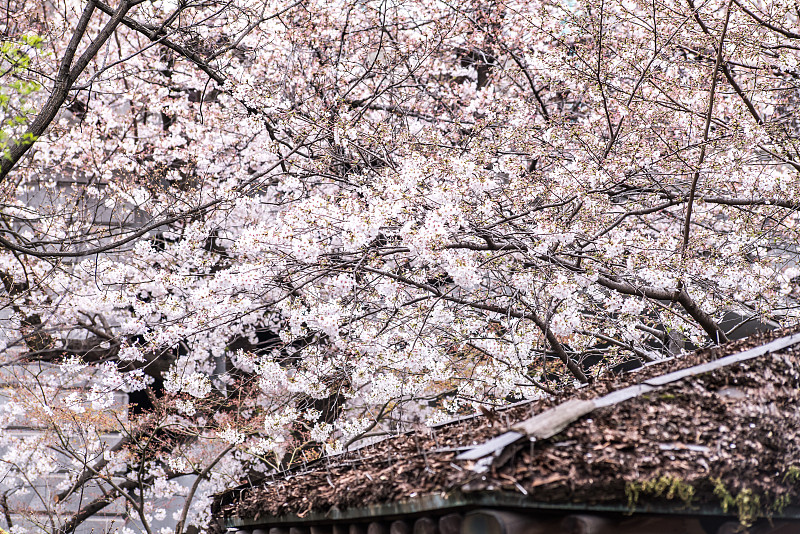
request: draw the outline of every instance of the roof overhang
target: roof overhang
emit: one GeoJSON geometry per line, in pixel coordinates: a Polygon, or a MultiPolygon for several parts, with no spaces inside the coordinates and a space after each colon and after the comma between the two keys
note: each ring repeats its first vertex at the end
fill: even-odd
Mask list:
{"type": "MultiPolygon", "coordinates": [[[[265,516],[257,519],[233,517],[226,519],[224,526],[230,530],[243,530],[268,527],[294,527],[345,522],[359,522],[391,520],[425,515],[435,511],[439,513],[466,511],[484,508],[558,514],[585,512],[600,514],[619,514],[735,517],[735,515],[724,511],[720,506],[708,504],[691,505],[663,503],[639,504],[634,508],[621,504],[551,503],[532,500],[524,495],[507,492],[481,492],[469,493],[454,492],[445,494],[426,495],[390,503],[385,503],[341,510],[335,508],[325,512],[311,512],[303,515],[289,514],[278,516],[265,516]]],[[[800,507],[788,507],[771,519],[800,521],[800,507]]]]}

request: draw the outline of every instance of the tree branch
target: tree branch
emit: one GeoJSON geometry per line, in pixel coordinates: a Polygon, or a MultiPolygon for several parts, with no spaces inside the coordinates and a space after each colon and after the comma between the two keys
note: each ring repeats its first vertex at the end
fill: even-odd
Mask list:
{"type": "Polygon", "coordinates": [[[43,108],[31,123],[23,135],[10,145],[0,162],[0,182],[4,181],[7,175],[49,126],[63,105],[72,86],[91,60],[110,37],[130,7],[128,0],[122,0],[116,10],[112,12],[112,17],[75,63],[71,65],[74,54],[87,28],[95,7],[95,0],[90,0],[83,12],[63,58],[51,93],[43,108]]]}
{"type": "MultiPolygon", "coordinates": [[[[167,38],[163,33],[145,26],[127,17],[121,19],[121,24],[145,36],[152,41],[156,41],[179,54],[192,62],[216,82],[221,85],[225,83],[225,78],[217,71],[210,66],[201,56],[181,45],[173,42],[167,38]]],[[[114,12],[111,7],[99,0],[96,0],[98,9],[110,15],[114,12]]]]}
{"type": "Polygon", "coordinates": [[[696,170],[692,180],[686,212],[683,235],[683,241],[681,249],[681,256],[684,260],[685,258],[689,240],[691,219],[694,200],[701,169],[705,158],[711,123],[713,115],[715,95],[717,84],[717,74],[722,63],[723,47],[730,17],[731,7],[733,0],[729,0],[727,5],[724,23],[717,48],[716,62],[712,74],[712,83],[709,94],[709,98],[702,142],[696,170]]]}

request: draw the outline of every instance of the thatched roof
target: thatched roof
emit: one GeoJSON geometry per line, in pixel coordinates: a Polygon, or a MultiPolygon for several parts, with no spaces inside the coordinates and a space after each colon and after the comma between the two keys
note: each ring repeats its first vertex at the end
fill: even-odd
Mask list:
{"type": "Polygon", "coordinates": [[[642,369],[554,397],[500,411],[493,417],[480,417],[406,434],[312,465],[302,471],[230,492],[217,501],[217,515],[227,518],[228,524],[269,524],[281,518],[294,520],[345,517],[346,511],[373,506],[371,515],[403,509],[392,505],[415,502],[465,503],[492,500],[507,508],[514,502],[592,510],[677,509],[690,512],[703,507],[728,511],[748,523],[752,516],[789,516],[800,504],[800,335],[784,330],[646,366],[642,369]],[[562,431],[534,440],[506,433],[521,422],[573,399],[593,400],[592,411],[579,410],[562,431]],[[500,435],[512,437],[504,447],[484,447],[480,453],[467,453],[500,435]],[[632,385],[656,384],[635,389],[639,396],[616,395],[601,403],[596,400],[632,385]],[[681,375],[670,375],[675,381],[658,378],[691,367],[681,375]],[[729,357],[756,348],[743,356],[729,357]],[[695,368],[712,361],[718,364],[695,368]]]}

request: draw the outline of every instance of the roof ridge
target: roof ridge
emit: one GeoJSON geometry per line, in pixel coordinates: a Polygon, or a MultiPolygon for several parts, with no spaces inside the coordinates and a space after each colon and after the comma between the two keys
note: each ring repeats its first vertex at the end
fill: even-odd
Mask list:
{"type": "Polygon", "coordinates": [[[456,456],[456,460],[477,460],[492,455],[498,455],[507,446],[528,437],[531,441],[546,439],[559,433],[572,423],[598,408],[612,406],[691,376],[695,376],[771,353],[796,344],[800,343],[800,333],[795,333],[753,348],[708,362],[658,376],[591,400],[571,399],[520,422],[513,426],[511,430],[456,456]]]}

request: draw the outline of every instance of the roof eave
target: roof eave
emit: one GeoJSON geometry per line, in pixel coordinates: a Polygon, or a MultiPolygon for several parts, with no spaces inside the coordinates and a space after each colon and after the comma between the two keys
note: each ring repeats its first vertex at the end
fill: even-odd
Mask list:
{"type": "MultiPolygon", "coordinates": [[[[225,527],[231,530],[268,526],[279,527],[306,526],[325,523],[350,522],[360,522],[378,520],[390,520],[421,515],[434,511],[460,511],[483,508],[538,511],[546,513],[573,512],[613,513],[618,514],[647,514],[693,516],[736,516],[725,511],[718,505],[702,504],[688,506],[682,503],[644,503],[632,508],[622,503],[589,504],[585,503],[551,503],[533,500],[524,495],[507,492],[481,492],[469,493],[454,492],[450,493],[426,495],[400,501],[339,510],[335,508],[325,512],[311,512],[303,515],[291,514],[253,518],[230,517],[225,520],[225,527]]],[[[775,514],[772,519],[800,520],[800,507],[787,507],[779,514],[775,514]]]]}

